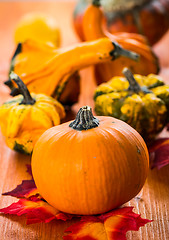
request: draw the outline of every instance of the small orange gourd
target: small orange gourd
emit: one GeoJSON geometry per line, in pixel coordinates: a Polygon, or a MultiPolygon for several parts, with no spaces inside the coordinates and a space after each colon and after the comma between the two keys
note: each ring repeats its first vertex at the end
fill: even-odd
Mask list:
{"type": "Polygon", "coordinates": [[[32,159],[32,166],[33,176],[37,187],[40,193],[47,202],[61,211],[73,214],[89,215],[103,213],[119,206],[133,198],[142,188],[147,176],[149,165],[149,158],[146,144],[138,132],[124,122],[115,118],[103,116],[94,117],[90,107],[86,106],[80,109],[75,120],[71,122],[67,122],[58,126],[48,129],[39,139],[34,148],[32,159]]]}

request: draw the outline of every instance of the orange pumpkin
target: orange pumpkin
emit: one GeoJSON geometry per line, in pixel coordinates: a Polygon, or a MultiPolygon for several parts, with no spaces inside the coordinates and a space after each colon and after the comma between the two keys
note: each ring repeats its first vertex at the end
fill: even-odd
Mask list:
{"type": "Polygon", "coordinates": [[[34,148],[32,159],[32,169],[35,182],[40,193],[47,202],[61,211],[73,214],[81,214],[87,215],[103,213],[119,206],[133,198],[141,189],[146,179],[149,167],[149,157],[146,145],[139,133],[127,124],[115,118],[103,116],[94,117],[90,107],[86,106],[80,109],[74,122],[67,122],[58,126],[48,129],[39,139],[34,148]]]}

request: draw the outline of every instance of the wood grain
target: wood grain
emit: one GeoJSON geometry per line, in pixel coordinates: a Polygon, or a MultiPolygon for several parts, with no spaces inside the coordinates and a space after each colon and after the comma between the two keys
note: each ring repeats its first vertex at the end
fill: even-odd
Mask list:
{"type": "MultiPolygon", "coordinates": [[[[72,14],[75,3],[74,1],[65,1],[33,2],[0,2],[0,89],[0,103],[4,102],[9,96],[9,90],[4,86],[3,82],[6,78],[9,65],[9,61],[15,48],[15,45],[13,41],[13,35],[15,27],[21,16],[30,11],[41,11],[46,12],[55,17],[62,31],[62,45],[65,46],[77,42],[78,40],[72,26],[72,14]]],[[[146,239],[159,240],[169,240],[169,165],[159,170],[155,169],[149,171],[149,175],[145,185],[137,198],[132,199],[127,205],[134,206],[134,210],[136,213],[140,213],[143,218],[153,219],[153,222],[149,223],[144,227],[140,228],[139,232],[127,232],[127,239],[146,240],[146,239]]],[[[47,224],[36,224],[27,226],[24,217],[8,216],[0,215],[0,239],[3,240],[51,240],[61,240],[65,229],[75,221],[73,220],[65,223],[61,221],[53,221],[47,224]]],[[[16,153],[7,148],[1,135],[0,136],[0,193],[8,191],[12,189],[24,179],[29,179],[30,177],[26,172],[26,164],[30,162],[30,157],[16,153]]],[[[81,94],[79,99],[79,103],[74,106],[71,113],[67,116],[70,120],[81,105],[89,105],[93,106],[93,93],[95,86],[92,67],[81,71],[81,94]]],[[[154,50],[160,60],[161,68],[160,75],[164,77],[165,81],[169,83],[169,31],[159,43],[154,46],[154,50]]],[[[10,197],[1,196],[0,207],[6,207],[17,199],[10,197]]],[[[164,130],[160,136],[169,136],[164,130]]]]}

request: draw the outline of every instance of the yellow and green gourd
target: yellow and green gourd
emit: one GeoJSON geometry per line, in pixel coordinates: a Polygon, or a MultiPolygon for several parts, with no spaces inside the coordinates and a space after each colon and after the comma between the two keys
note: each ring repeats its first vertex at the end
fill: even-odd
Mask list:
{"type": "Polygon", "coordinates": [[[113,77],[109,82],[101,84],[96,88],[94,96],[95,104],[95,112],[99,115],[111,116],[122,120],[126,122],[138,131],[147,142],[151,140],[163,129],[167,122],[169,117],[169,86],[165,84],[161,77],[157,75],[151,74],[144,76],[136,74],[133,75],[129,69],[125,68],[123,71],[124,77],[113,77]]]}
{"type": "Polygon", "coordinates": [[[14,81],[18,86],[17,90],[21,93],[20,94],[7,101],[0,106],[0,124],[2,133],[4,137],[6,143],[8,147],[16,151],[26,154],[31,154],[34,146],[36,142],[43,132],[48,129],[56,125],[60,124],[60,119],[62,119],[65,115],[64,107],[56,100],[44,94],[40,94],[30,93],[25,85],[19,77],[19,76],[12,72],[10,75],[10,79],[14,81]]]}

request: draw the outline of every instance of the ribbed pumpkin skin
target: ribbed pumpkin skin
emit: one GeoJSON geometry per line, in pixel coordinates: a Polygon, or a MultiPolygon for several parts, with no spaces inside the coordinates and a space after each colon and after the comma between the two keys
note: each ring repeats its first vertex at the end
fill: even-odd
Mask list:
{"type": "Polygon", "coordinates": [[[99,126],[93,129],[78,131],[69,127],[69,122],[57,126],[47,130],[39,139],[34,148],[32,159],[32,166],[33,176],[37,187],[40,193],[47,202],[61,211],[73,214],[89,215],[103,213],[119,206],[133,198],[142,188],[148,174],[149,160],[147,148],[141,136],[131,127],[127,124],[121,121],[111,117],[97,117],[100,122],[99,126]]]}

